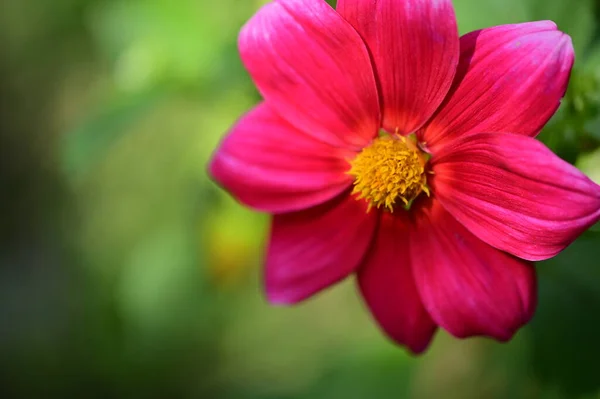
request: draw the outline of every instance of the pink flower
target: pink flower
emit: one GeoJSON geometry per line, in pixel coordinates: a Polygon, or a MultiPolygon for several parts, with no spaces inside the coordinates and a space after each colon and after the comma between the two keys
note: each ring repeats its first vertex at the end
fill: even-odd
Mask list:
{"type": "Polygon", "coordinates": [[[375,319],[391,338],[416,353],[426,350],[438,325],[460,339],[483,334],[505,342],[533,316],[536,303],[536,274],[530,262],[546,259],[559,253],[600,217],[600,187],[533,138],[557,109],[566,89],[574,57],[571,39],[548,21],[491,27],[459,37],[451,0],[339,0],[336,11],[321,0],[276,0],[264,6],[244,27],[238,40],[242,59],[265,101],[245,115],[222,141],[209,166],[212,177],[244,205],[274,214],[266,261],[266,295],[273,304],[294,304],[355,273],[361,292],[375,319]]]}

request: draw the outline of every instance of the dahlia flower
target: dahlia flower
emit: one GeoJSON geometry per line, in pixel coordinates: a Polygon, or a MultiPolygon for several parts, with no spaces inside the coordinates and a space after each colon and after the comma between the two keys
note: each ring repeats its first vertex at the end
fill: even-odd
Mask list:
{"type": "Polygon", "coordinates": [[[223,139],[209,164],[209,174],[241,203],[273,215],[266,260],[265,283],[267,300],[276,304],[296,304],[354,273],[364,301],[387,336],[417,354],[425,350],[439,326],[458,338],[481,335],[506,341],[533,316],[536,304],[536,275],[532,262],[547,259],[559,253],[600,218],[600,187],[534,138],[558,108],[567,86],[575,55],[570,38],[549,21],[497,26],[459,36],[451,0],[339,0],[336,11],[323,0],[276,0],[263,6],[243,28],[238,39],[241,57],[264,100],[242,117],[223,139]]]}

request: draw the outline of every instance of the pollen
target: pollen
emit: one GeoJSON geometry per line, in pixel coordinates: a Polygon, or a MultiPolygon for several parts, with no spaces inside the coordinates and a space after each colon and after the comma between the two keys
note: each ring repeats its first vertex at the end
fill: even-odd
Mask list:
{"type": "Polygon", "coordinates": [[[429,195],[429,190],[427,186],[426,160],[424,155],[413,141],[401,136],[394,135],[379,137],[366,147],[350,162],[351,168],[347,173],[355,178],[352,194],[357,194],[357,198],[366,200],[369,204],[369,211],[372,207],[381,208],[393,212],[395,207],[399,205],[408,210],[412,202],[422,191],[429,195]]]}

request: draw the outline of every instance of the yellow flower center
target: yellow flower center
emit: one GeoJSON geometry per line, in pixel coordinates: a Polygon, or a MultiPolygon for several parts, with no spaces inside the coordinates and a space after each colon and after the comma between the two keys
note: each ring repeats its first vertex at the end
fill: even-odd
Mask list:
{"type": "Polygon", "coordinates": [[[348,173],[355,177],[353,194],[358,194],[358,198],[368,201],[370,210],[373,206],[379,208],[383,206],[392,213],[399,200],[407,210],[414,199],[422,192],[429,194],[427,184],[425,165],[426,161],[424,155],[418,148],[414,142],[402,136],[384,136],[376,139],[367,147],[366,147],[350,162],[351,168],[348,173]]]}

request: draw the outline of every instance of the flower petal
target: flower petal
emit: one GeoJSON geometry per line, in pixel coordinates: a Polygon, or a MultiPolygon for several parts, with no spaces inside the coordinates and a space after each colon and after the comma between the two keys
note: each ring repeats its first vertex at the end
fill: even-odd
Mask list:
{"type": "Polygon", "coordinates": [[[272,303],[283,304],[292,304],[305,299],[348,276],[359,266],[372,241],[377,221],[377,212],[367,212],[367,205],[362,201],[357,200],[352,196],[344,194],[332,201],[304,211],[274,216],[266,264],[266,291],[268,300],[272,303]]]}
{"type": "Polygon", "coordinates": [[[323,0],[280,0],[264,5],[242,30],[239,39],[239,46],[242,60],[266,101],[290,123],[322,141],[338,146],[344,146],[359,149],[369,142],[378,133],[380,118],[377,88],[368,52],[362,40],[353,28],[323,0]]]}
{"type": "Polygon", "coordinates": [[[414,230],[411,235],[411,253],[416,284],[424,304],[434,321],[458,338],[482,335],[505,341],[510,339],[518,329],[530,320],[535,310],[537,293],[535,271],[532,265],[495,249],[478,239],[453,218],[436,200],[431,200],[418,215],[414,230]]]}
{"type": "Polygon", "coordinates": [[[469,33],[461,38],[461,56],[454,84],[440,108],[419,134],[433,153],[444,142],[466,135],[482,132],[512,132],[534,137],[556,111],[565,92],[574,60],[574,53],[570,37],[557,30],[553,21],[538,22],[499,26],[469,33]]]}
{"type": "Polygon", "coordinates": [[[246,115],[236,124],[217,149],[209,166],[209,172],[214,179],[241,202],[256,209],[273,213],[287,212],[307,208],[324,202],[336,196],[350,186],[352,179],[345,172],[350,168],[346,158],[350,157],[352,153],[332,147],[306,135],[293,127],[276,114],[265,104],[261,104],[246,115]]]}
{"type": "Polygon", "coordinates": [[[437,327],[425,309],[417,291],[411,268],[411,263],[409,249],[409,220],[405,212],[390,213],[382,211],[380,223],[375,240],[358,274],[358,284],[371,313],[388,336],[401,345],[406,345],[413,353],[421,353],[428,347],[437,327]]]}
{"type": "Polygon", "coordinates": [[[600,219],[600,187],[571,165],[560,159],[539,141],[522,135],[503,133],[484,133],[463,138],[444,147],[444,151],[432,159],[434,174],[432,186],[435,193],[446,209],[475,235],[492,246],[527,260],[542,260],[554,256],[576,239],[583,231],[600,219]]]}
{"type": "Polygon", "coordinates": [[[366,42],[373,57],[381,91],[383,114],[383,125],[385,129],[392,132],[397,129],[402,134],[408,134],[419,128],[434,112],[446,95],[452,83],[459,57],[459,39],[455,14],[450,0],[338,0],[337,11],[354,26],[366,42]]]}

